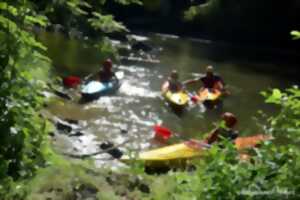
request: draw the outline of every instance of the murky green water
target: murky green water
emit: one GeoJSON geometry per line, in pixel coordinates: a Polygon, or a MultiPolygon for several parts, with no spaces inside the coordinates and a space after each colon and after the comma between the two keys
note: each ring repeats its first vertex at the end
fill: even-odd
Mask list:
{"type": "MultiPolygon", "coordinates": [[[[150,40],[154,47],[163,48],[158,57],[162,62],[158,64],[145,64],[136,62],[131,64],[119,63],[117,69],[125,72],[121,88],[114,96],[102,97],[98,100],[89,104],[81,105],[75,102],[53,103],[48,109],[53,113],[62,118],[78,119],[86,132],[93,134],[101,141],[108,140],[119,143],[131,137],[134,142],[129,145],[135,148],[142,144],[141,149],[150,146],[149,142],[153,136],[152,128],[154,124],[160,123],[181,134],[183,138],[199,136],[213,128],[213,122],[218,121],[221,113],[227,111],[233,112],[239,119],[238,129],[247,134],[253,134],[261,131],[252,116],[257,116],[257,111],[262,110],[267,113],[271,113],[275,111],[273,107],[264,104],[263,97],[258,93],[271,87],[284,88],[292,85],[297,80],[292,78],[293,71],[287,70],[292,66],[283,60],[276,64],[272,62],[273,52],[258,50],[247,50],[247,48],[235,48],[222,44],[218,44],[207,41],[196,41],[191,39],[171,38],[155,34],[149,34],[150,40]],[[160,95],[160,87],[162,83],[172,69],[177,69],[180,74],[182,80],[188,79],[198,74],[203,73],[206,65],[213,65],[218,74],[222,75],[232,95],[226,98],[218,109],[203,111],[200,106],[192,106],[181,116],[176,115],[164,102],[160,95]],[[127,129],[129,134],[122,134],[120,129],[127,129]]],[[[68,40],[58,34],[42,34],[41,38],[49,48],[49,53],[53,60],[56,67],[54,70],[57,75],[78,75],[83,76],[97,70],[102,57],[97,50],[82,42],[74,40],[68,40]]],[[[193,86],[191,91],[201,86],[193,86]]],[[[277,55],[273,54],[275,59],[277,55]]]]}

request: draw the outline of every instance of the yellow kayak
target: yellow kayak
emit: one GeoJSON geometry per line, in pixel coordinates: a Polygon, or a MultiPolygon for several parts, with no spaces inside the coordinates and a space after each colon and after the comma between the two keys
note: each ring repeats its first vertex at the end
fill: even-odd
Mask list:
{"type": "Polygon", "coordinates": [[[188,104],[189,98],[189,97],[186,93],[181,91],[181,92],[172,93],[171,91],[168,91],[162,95],[171,103],[179,106],[184,106],[188,104]]]}
{"type": "MultiPolygon", "coordinates": [[[[168,166],[183,166],[187,161],[201,156],[206,149],[204,143],[201,143],[201,141],[192,140],[185,142],[171,145],[139,153],[137,160],[145,161],[145,165],[153,167],[168,166]]],[[[249,148],[253,148],[261,142],[270,139],[270,137],[265,135],[259,135],[244,137],[239,137],[234,141],[236,146],[237,150],[241,150],[249,148]]],[[[131,160],[129,156],[124,155],[120,160],[127,161],[131,160]]]]}
{"type": "Polygon", "coordinates": [[[166,99],[168,102],[174,105],[179,106],[185,106],[187,105],[189,101],[189,97],[187,93],[183,91],[176,92],[172,92],[169,90],[168,89],[168,82],[167,82],[163,84],[162,89],[162,94],[166,99]]]}
{"type": "Polygon", "coordinates": [[[199,149],[192,148],[188,146],[184,143],[180,143],[178,144],[170,145],[168,146],[152,150],[140,153],[139,155],[139,159],[147,161],[153,161],[155,160],[160,161],[171,160],[181,158],[179,159],[191,158],[196,157],[201,155],[201,151],[197,150],[199,149]]]}
{"type": "MultiPolygon", "coordinates": [[[[168,167],[170,166],[175,167],[180,167],[185,165],[187,161],[193,158],[199,157],[200,156],[202,151],[198,149],[192,148],[188,146],[184,143],[181,143],[177,144],[171,145],[164,147],[139,153],[137,160],[144,161],[146,166],[157,167],[168,167]]],[[[126,155],[125,155],[121,157],[121,161],[128,162],[132,161],[130,157],[126,155]]]]}

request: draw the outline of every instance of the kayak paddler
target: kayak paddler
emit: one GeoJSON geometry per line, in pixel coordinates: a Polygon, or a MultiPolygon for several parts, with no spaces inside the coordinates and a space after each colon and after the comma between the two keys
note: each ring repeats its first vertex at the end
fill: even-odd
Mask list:
{"type": "Polygon", "coordinates": [[[233,114],[229,112],[226,112],[221,115],[221,118],[223,123],[216,128],[212,130],[207,138],[203,141],[192,139],[184,143],[192,148],[201,149],[204,147],[208,147],[212,144],[221,140],[222,138],[227,139],[231,141],[234,141],[239,135],[238,131],[233,129],[237,123],[237,119],[234,114],[233,114]]]}
{"type": "Polygon", "coordinates": [[[100,82],[108,82],[112,80],[113,78],[117,79],[116,75],[115,74],[112,70],[112,66],[113,66],[111,59],[107,59],[103,62],[102,67],[102,68],[98,73],[98,77],[100,82]]]}
{"type": "Polygon", "coordinates": [[[226,112],[221,115],[221,116],[223,123],[221,123],[221,125],[213,130],[211,132],[207,138],[205,140],[207,144],[211,144],[220,140],[221,138],[222,137],[233,141],[234,140],[239,136],[238,131],[234,130],[234,128],[237,123],[237,119],[234,114],[233,114],[229,112],[226,112]]]}
{"type": "Polygon", "coordinates": [[[168,83],[167,89],[174,93],[177,92],[178,92],[183,90],[183,86],[181,82],[179,80],[179,76],[177,71],[176,70],[172,70],[172,71],[166,83],[168,83]]]}
{"type": "Polygon", "coordinates": [[[217,90],[222,91],[222,92],[226,90],[224,88],[225,84],[222,78],[219,76],[215,74],[214,75],[214,70],[213,66],[209,65],[206,69],[206,73],[205,76],[195,79],[185,81],[184,83],[185,85],[194,83],[201,82],[203,86],[200,89],[200,91],[205,89],[209,89],[210,91],[217,90]]]}

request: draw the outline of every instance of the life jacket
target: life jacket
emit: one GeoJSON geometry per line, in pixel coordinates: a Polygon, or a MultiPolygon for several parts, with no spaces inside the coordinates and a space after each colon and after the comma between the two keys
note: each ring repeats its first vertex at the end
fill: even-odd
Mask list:
{"type": "Polygon", "coordinates": [[[168,89],[172,92],[178,92],[181,88],[181,83],[179,81],[171,79],[168,80],[169,84],[168,89]]]}
{"type": "Polygon", "coordinates": [[[213,134],[209,136],[206,140],[208,144],[211,144],[215,142],[220,140],[221,138],[222,137],[226,139],[228,139],[232,141],[236,139],[238,136],[238,131],[231,129],[222,128],[218,128],[213,134]]]}
{"type": "Polygon", "coordinates": [[[203,85],[205,88],[209,88],[211,89],[216,87],[218,83],[220,83],[224,85],[224,83],[221,77],[217,75],[213,75],[212,77],[208,77],[206,76],[201,78],[200,80],[202,81],[203,85]]]}

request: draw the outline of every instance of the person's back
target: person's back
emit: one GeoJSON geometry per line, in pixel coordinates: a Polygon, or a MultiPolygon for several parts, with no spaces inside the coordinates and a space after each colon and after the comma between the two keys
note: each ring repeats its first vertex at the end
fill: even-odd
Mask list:
{"type": "Polygon", "coordinates": [[[177,80],[170,79],[168,80],[169,84],[169,88],[168,89],[172,92],[177,92],[181,90],[181,83],[177,80]]]}
{"type": "Polygon", "coordinates": [[[103,68],[98,72],[99,80],[102,82],[108,82],[112,80],[112,79],[115,75],[113,71],[112,70],[112,63],[110,59],[107,59],[103,64],[103,68]]]}
{"type": "Polygon", "coordinates": [[[217,89],[222,90],[224,85],[224,81],[223,80],[220,76],[216,75],[215,75],[213,71],[214,71],[212,66],[208,66],[206,69],[206,75],[200,79],[203,84],[204,89],[205,88],[212,89],[217,89]]]}
{"type": "Polygon", "coordinates": [[[182,90],[182,85],[180,81],[178,79],[178,74],[176,70],[173,70],[169,78],[168,79],[168,84],[169,82],[168,89],[172,92],[177,92],[181,90],[182,90]]]}
{"type": "Polygon", "coordinates": [[[204,89],[205,88],[212,89],[216,89],[215,86],[216,88],[216,84],[220,83],[223,84],[224,84],[224,83],[221,77],[217,75],[214,75],[210,76],[205,76],[199,79],[202,81],[204,89]]]}
{"type": "Polygon", "coordinates": [[[101,69],[98,74],[99,76],[100,81],[103,82],[107,82],[111,81],[114,75],[115,74],[111,71],[106,71],[102,69],[101,69]]]}

